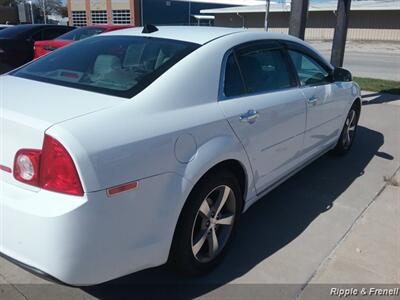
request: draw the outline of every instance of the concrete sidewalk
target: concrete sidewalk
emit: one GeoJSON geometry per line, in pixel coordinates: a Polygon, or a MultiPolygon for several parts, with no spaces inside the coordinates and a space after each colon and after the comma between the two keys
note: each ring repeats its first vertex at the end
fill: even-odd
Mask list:
{"type": "MultiPolygon", "coordinates": [[[[331,253],[309,282],[310,286],[306,287],[300,295],[299,299],[305,300],[329,296],[330,287],[319,290],[319,295],[315,293],[315,284],[354,287],[361,286],[369,288],[373,287],[378,288],[384,286],[400,287],[400,175],[399,170],[396,175],[391,178],[385,178],[386,184],[374,201],[369,205],[361,216],[355,223],[346,236],[338,245],[336,249],[331,253]]],[[[346,297],[350,299],[359,299],[356,297],[346,297]]],[[[358,298],[365,298],[363,295],[358,298]]]]}

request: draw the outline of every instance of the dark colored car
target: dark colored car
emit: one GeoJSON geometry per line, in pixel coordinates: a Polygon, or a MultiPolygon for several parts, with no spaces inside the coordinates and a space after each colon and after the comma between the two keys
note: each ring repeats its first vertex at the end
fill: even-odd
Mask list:
{"type": "Polygon", "coordinates": [[[0,31],[0,74],[9,71],[26,63],[33,59],[34,55],[34,51],[33,46],[36,41],[53,39],[61,35],[74,29],[74,27],[55,25],[36,25],[29,24],[25,25],[19,25],[7,28],[0,31]]]}
{"type": "Polygon", "coordinates": [[[72,43],[95,35],[121,29],[131,28],[134,26],[118,25],[96,25],[92,26],[89,26],[78,28],[74,30],[60,36],[53,40],[47,40],[39,41],[35,42],[34,47],[34,58],[37,58],[57,49],[65,46],[72,43]]]}
{"type": "Polygon", "coordinates": [[[8,25],[0,24],[0,30],[1,30],[12,27],[14,25],[8,25]]]}

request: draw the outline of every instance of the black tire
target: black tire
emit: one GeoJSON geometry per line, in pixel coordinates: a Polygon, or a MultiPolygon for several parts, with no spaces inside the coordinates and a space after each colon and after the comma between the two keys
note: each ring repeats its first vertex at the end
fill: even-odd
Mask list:
{"type": "MultiPolygon", "coordinates": [[[[242,210],[242,206],[243,198],[239,183],[235,175],[227,170],[217,170],[208,174],[198,182],[189,196],[180,215],[175,232],[168,263],[174,270],[181,274],[188,275],[200,275],[206,273],[215,267],[223,258],[232,240],[236,233],[238,223],[242,210]],[[235,210],[228,213],[233,219],[232,225],[220,225],[204,224],[204,226],[214,226],[214,232],[210,233],[213,230],[201,229],[203,222],[206,217],[199,211],[206,198],[212,203],[218,204],[211,201],[213,197],[218,198],[221,192],[225,190],[225,186],[230,188],[228,201],[226,199],[226,204],[232,208],[234,202],[235,210]],[[203,232],[207,231],[207,238],[196,256],[194,253],[195,245],[194,237],[196,229],[200,232],[197,236],[204,236],[203,232]],[[207,251],[211,252],[210,247],[213,249],[212,243],[214,235],[221,244],[221,249],[216,253],[214,257],[207,259],[207,251]],[[224,231],[228,232],[228,226],[230,226],[230,230],[228,235],[223,238],[222,234],[224,231]],[[217,238],[220,233],[221,237],[217,238]]],[[[221,210],[220,222],[224,218],[221,210]]],[[[210,211],[213,210],[213,205],[209,204],[210,211]]],[[[216,215],[214,221],[218,222],[216,215]]]]}
{"type": "Polygon", "coordinates": [[[351,108],[349,112],[346,117],[346,120],[335,148],[333,150],[334,154],[341,156],[347,154],[350,150],[353,144],[354,140],[356,136],[357,129],[360,112],[357,106],[354,104],[351,108]],[[351,128],[355,128],[351,130],[351,128]]]}

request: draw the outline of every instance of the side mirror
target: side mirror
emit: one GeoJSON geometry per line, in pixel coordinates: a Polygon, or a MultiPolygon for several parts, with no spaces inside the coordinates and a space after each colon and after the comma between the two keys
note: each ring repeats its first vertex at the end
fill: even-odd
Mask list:
{"type": "Polygon", "coordinates": [[[336,82],[348,82],[352,81],[352,76],[351,72],[345,69],[337,67],[336,66],[333,72],[333,81],[336,82]]]}

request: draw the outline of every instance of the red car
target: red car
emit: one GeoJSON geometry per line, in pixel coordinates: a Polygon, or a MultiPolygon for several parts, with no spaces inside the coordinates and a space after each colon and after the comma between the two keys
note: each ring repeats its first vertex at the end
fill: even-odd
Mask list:
{"type": "Polygon", "coordinates": [[[89,26],[78,28],[62,35],[53,40],[38,41],[34,43],[34,58],[40,57],[50,52],[63,47],[76,41],[84,39],[91,36],[106,32],[127,28],[131,28],[133,26],[119,25],[96,25],[94,26],[89,26]]]}

